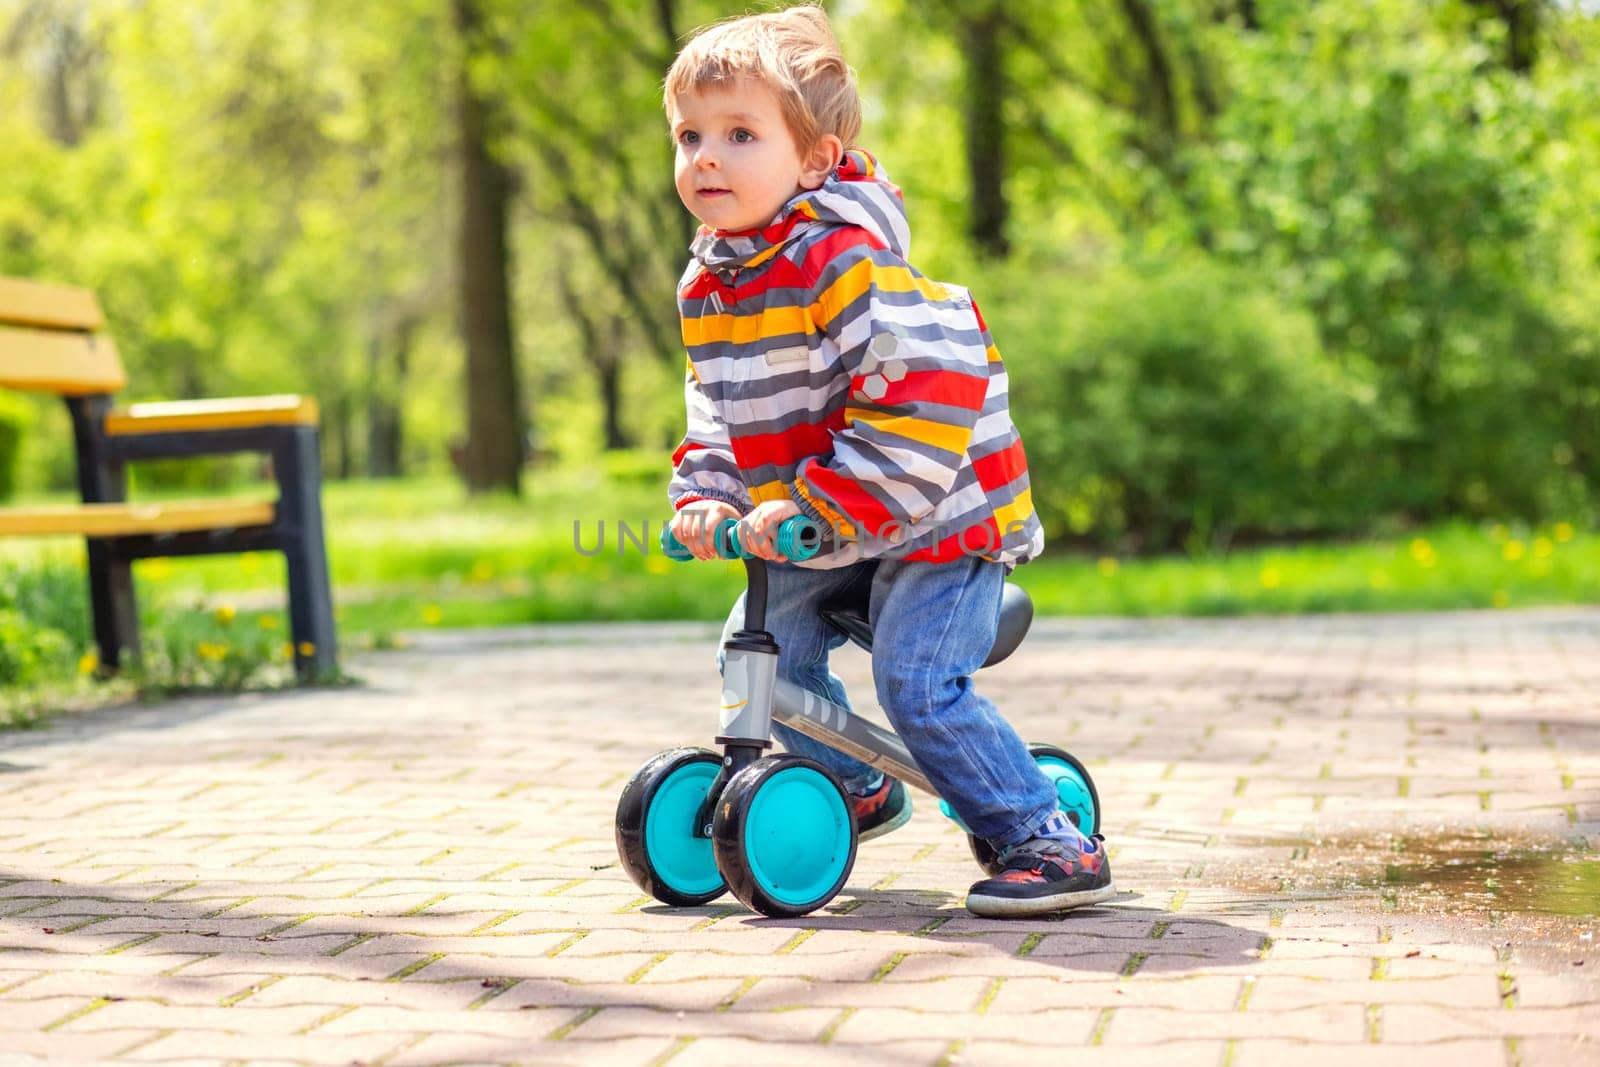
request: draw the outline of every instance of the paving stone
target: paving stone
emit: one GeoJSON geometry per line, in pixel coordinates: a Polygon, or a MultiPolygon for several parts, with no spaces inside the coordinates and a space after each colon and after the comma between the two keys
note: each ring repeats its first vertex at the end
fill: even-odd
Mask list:
{"type": "MultiPolygon", "coordinates": [[[[411,650],[352,660],[367,688],[195,699],[60,718],[41,730],[0,735],[0,759],[23,767],[0,782],[0,1056],[101,1062],[514,1063],[992,1064],[1064,1056],[1090,1064],[1549,1064],[1566,1067],[1592,1060],[1600,1024],[1600,957],[1592,951],[1594,920],[1548,918],[1519,925],[1385,876],[1439,847],[1536,855],[1600,842],[1600,610],[1255,620],[1041,620],[1017,657],[979,682],[1027,737],[1060,743],[1086,759],[1100,790],[1120,896],[1065,917],[1002,923],[972,917],[960,904],[976,873],[964,834],[922,796],[907,827],[863,846],[845,890],[822,911],[792,921],[755,917],[729,896],[690,910],[656,904],[625,879],[615,854],[612,820],[622,784],[659,749],[710,742],[714,629],[706,626],[549,627],[419,635],[411,650]],[[706,668],[701,683],[684,684],[684,661],[706,668]]],[[[871,695],[869,661],[847,649],[837,668],[854,693],[871,695]]]]}

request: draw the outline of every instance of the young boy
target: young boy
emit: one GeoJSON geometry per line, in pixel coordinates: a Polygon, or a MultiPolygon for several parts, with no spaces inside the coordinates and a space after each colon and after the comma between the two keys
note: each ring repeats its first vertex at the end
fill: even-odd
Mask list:
{"type": "MultiPolygon", "coordinates": [[[[971,887],[966,904],[976,915],[1025,917],[1107,900],[1114,892],[1102,843],[1084,836],[1058,811],[1056,794],[1012,728],[970,682],[995,639],[1002,584],[1008,568],[1038,555],[1044,539],[1031,505],[1025,457],[1008,410],[1007,373],[967,292],[925,279],[906,263],[909,235],[900,195],[870,155],[852,147],[861,125],[856,86],[821,8],[806,6],[719,23],[689,41],[666,76],[665,105],[676,146],[676,187],[686,207],[701,223],[678,295],[688,356],[686,437],[674,456],[672,533],[699,559],[716,558],[711,531],[732,516],[770,566],[767,626],[781,647],[778,670],[797,684],[847,707],[847,695],[828,665],[829,652],[844,642],[817,616],[818,603],[870,570],[874,681],[885,714],[935,786],[972,831],[995,845],[1005,869],[971,887]],[[805,514],[825,531],[825,551],[804,565],[781,562],[772,542],[779,523],[805,514]]],[[[777,723],[784,746],[830,767],[851,793],[862,841],[889,832],[909,819],[912,804],[904,784],[777,723]]],[[[729,631],[742,627],[743,601],[729,614],[729,631]]]]}

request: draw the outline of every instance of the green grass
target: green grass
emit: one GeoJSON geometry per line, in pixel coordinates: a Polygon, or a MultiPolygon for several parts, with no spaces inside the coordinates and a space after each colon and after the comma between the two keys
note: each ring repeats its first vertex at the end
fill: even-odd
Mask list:
{"type": "MultiPolygon", "coordinates": [[[[667,511],[659,478],[570,471],[536,473],[525,498],[469,498],[452,480],[329,484],[324,498],[340,640],[346,649],[393,647],[407,631],[538,622],[671,619],[720,620],[743,585],[742,565],[669,562],[654,546],[667,511]],[[619,538],[619,521],[651,547],[648,553],[619,538]]],[[[1387,539],[1258,548],[1213,557],[1103,558],[1059,548],[1015,572],[1043,615],[1148,616],[1440,610],[1600,603],[1600,538],[1562,523],[1541,529],[1453,522],[1387,539]]],[[[37,723],[52,710],[192,690],[263,689],[292,684],[281,557],[261,554],[144,561],[136,566],[146,654],[143,668],[109,683],[96,681],[86,614],[81,540],[0,541],[0,712],[0,726],[37,723]]]]}
{"type": "MultiPolygon", "coordinates": [[[[654,549],[666,506],[658,481],[608,479],[596,470],[535,473],[525,497],[470,498],[451,480],[328,484],[324,501],[341,634],[348,643],[387,642],[397,632],[412,629],[584,620],[720,619],[743,583],[738,564],[675,564],[654,549]],[[630,542],[619,546],[619,520],[652,547],[647,555],[630,542]]],[[[1213,557],[1101,558],[1059,549],[1015,572],[1042,614],[1155,616],[1394,611],[1513,607],[1600,602],[1600,538],[1560,524],[1544,529],[1452,523],[1385,540],[1256,548],[1213,557]]],[[[142,597],[167,603],[236,607],[242,614],[282,611],[283,563],[275,554],[146,561],[135,567],[142,597]]],[[[17,562],[48,560],[77,566],[82,551],[78,542],[0,542],[0,550],[17,562]]]]}
{"type": "Polygon", "coordinates": [[[1121,560],[1050,557],[1017,571],[1017,581],[1029,589],[1040,613],[1068,615],[1216,615],[1488,609],[1600,602],[1600,537],[1578,533],[1568,524],[1555,524],[1546,530],[1450,522],[1400,537],[1346,544],[1309,544],[1251,549],[1216,557],[1121,560]]]}

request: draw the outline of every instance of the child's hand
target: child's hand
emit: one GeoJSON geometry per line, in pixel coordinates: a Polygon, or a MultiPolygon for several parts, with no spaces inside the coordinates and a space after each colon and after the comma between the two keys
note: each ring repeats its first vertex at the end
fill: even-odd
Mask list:
{"type": "Polygon", "coordinates": [[[758,505],[742,520],[740,533],[742,541],[757,556],[768,561],[779,561],[786,559],[777,552],[776,539],[779,526],[786,520],[801,514],[799,508],[792,500],[767,501],[758,505]]]}
{"type": "Polygon", "coordinates": [[[707,500],[691,503],[677,511],[671,522],[671,532],[685,547],[695,559],[705,561],[719,558],[715,545],[715,531],[725,519],[739,519],[739,511],[728,503],[707,500]]]}

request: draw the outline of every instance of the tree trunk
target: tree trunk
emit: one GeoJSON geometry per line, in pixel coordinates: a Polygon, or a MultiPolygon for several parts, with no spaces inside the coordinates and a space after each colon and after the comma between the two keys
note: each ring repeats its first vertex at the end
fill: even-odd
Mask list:
{"type": "Polygon", "coordinates": [[[1504,62],[1508,69],[1520,75],[1527,75],[1536,63],[1538,55],[1538,35],[1540,24],[1541,0],[1476,0],[1476,6],[1489,12],[1504,24],[1506,36],[1504,62]]]}
{"type": "Polygon", "coordinates": [[[602,406],[605,451],[629,448],[629,436],[623,427],[621,385],[627,338],[627,319],[612,312],[606,315],[609,326],[609,340],[602,340],[600,326],[595,317],[588,313],[579,296],[578,288],[569,271],[563,268],[556,274],[563,301],[578,327],[581,345],[595,370],[602,406]]]}
{"type": "Polygon", "coordinates": [[[603,407],[604,423],[604,449],[609,451],[628,448],[628,439],[622,428],[621,411],[621,367],[619,362],[610,360],[597,362],[596,367],[603,407]]]}
{"type": "Polygon", "coordinates": [[[1004,187],[1005,169],[1003,108],[1006,91],[1001,20],[987,9],[966,22],[964,53],[967,89],[964,102],[965,139],[970,191],[969,234],[981,252],[1002,257],[1010,251],[1006,228],[1008,208],[1004,187]]]}
{"type": "Polygon", "coordinates": [[[354,474],[353,440],[352,425],[353,407],[349,390],[340,388],[329,407],[332,418],[324,422],[325,431],[325,441],[333,455],[327,458],[326,463],[338,480],[349,480],[354,474]]]}
{"type": "Polygon", "coordinates": [[[390,338],[376,332],[370,342],[369,358],[371,389],[369,393],[367,467],[368,476],[374,478],[397,478],[404,474],[404,426],[401,399],[405,396],[411,343],[416,323],[406,318],[398,323],[390,338]],[[392,343],[392,359],[389,369],[382,365],[388,343],[392,343]]]}
{"type": "Polygon", "coordinates": [[[457,90],[461,215],[458,242],[461,330],[466,349],[467,435],[462,474],[471,493],[504,490],[519,495],[524,446],[509,291],[511,256],[507,234],[507,213],[511,193],[509,172],[491,155],[491,108],[472,86],[469,73],[470,59],[480,28],[481,17],[475,0],[452,0],[462,51],[457,90]]]}

